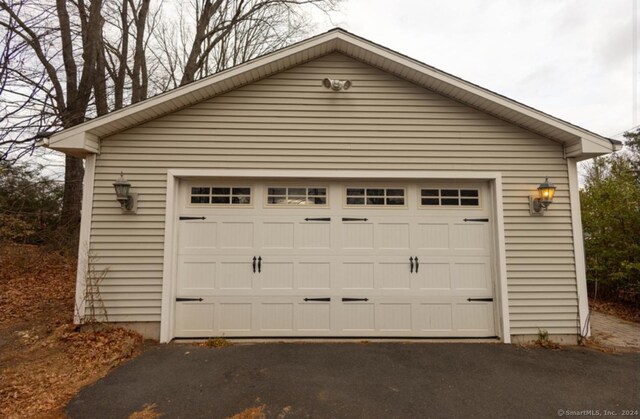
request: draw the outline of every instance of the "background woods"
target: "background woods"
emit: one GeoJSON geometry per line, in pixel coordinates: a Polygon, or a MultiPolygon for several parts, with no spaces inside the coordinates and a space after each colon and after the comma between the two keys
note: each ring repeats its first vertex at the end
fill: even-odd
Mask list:
{"type": "MultiPolygon", "coordinates": [[[[77,125],[85,121],[203,77],[299,40],[311,31],[311,11],[327,12],[333,10],[339,0],[195,0],[187,2],[140,0],[0,0],[0,161],[12,163],[33,152],[39,132],[55,131],[77,125]]],[[[79,157],[66,156],[64,188],[59,221],[60,233],[77,239],[82,192],[83,162],[79,157]]],[[[78,247],[71,241],[70,250],[78,247]]]]}
{"type": "Polygon", "coordinates": [[[640,309],[640,129],[632,133],[625,134],[626,142],[625,150],[612,155],[595,159],[587,166],[585,184],[581,192],[582,217],[584,229],[587,275],[592,295],[597,291],[599,296],[611,300],[620,300],[635,305],[636,310],[640,309]]]}

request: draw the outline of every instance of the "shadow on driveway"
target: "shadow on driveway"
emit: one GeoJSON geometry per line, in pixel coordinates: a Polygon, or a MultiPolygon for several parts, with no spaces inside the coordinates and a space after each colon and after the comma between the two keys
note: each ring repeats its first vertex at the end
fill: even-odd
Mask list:
{"type": "Polygon", "coordinates": [[[467,418],[471,417],[504,418],[548,418],[577,415],[575,411],[612,411],[621,417],[623,410],[640,410],[640,354],[609,354],[581,348],[566,349],[557,351],[496,344],[435,343],[363,343],[275,344],[237,345],[220,349],[180,345],[155,346],[93,385],[82,390],[67,407],[70,418],[126,418],[146,404],[156,404],[156,410],[166,418],[227,418],[250,407],[263,406],[266,417],[361,418],[467,418]]]}

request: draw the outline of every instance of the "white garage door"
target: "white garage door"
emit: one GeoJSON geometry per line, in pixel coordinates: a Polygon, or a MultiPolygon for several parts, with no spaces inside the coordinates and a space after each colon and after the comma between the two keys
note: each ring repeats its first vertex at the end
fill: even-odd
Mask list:
{"type": "Polygon", "coordinates": [[[178,260],[176,276],[175,337],[242,336],[353,337],[495,337],[494,280],[491,255],[490,202],[488,185],[483,183],[368,183],[353,181],[324,181],[284,182],[280,180],[242,181],[182,181],[180,196],[182,206],[178,228],[178,260]]]}

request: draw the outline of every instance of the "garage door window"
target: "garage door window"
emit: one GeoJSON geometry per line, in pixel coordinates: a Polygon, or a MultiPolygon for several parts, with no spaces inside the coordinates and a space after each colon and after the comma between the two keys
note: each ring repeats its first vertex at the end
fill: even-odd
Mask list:
{"type": "Polygon", "coordinates": [[[194,205],[251,205],[251,187],[229,186],[196,186],[191,188],[190,203],[194,205]]]}
{"type": "Polygon", "coordinates": [[[437,189],[421,189],[421,205],[427,207],[438,207],[442,206],[449,207],[476,207],[480,206],[479,195],[479,191],[476,189],[437,189]]]}
{"type": "Polygon", "coordinates": [[[405,206],[405,188],[368,188],[350,187],[346,189],[346,206],[405,206]]]}
{"type": "Polygon", "coordinates": [[[269,186],[267,189],[267,206],[288,206],[311,205],[318,205],[322,206],[327,204],[327,187],[303,187],[299,186],[291,187],[280,186],[282,187],[269,186]]]}

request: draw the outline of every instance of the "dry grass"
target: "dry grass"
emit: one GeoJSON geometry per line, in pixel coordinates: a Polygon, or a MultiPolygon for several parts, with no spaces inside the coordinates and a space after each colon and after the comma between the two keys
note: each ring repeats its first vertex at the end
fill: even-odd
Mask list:
{"type": "Polygon", "coordinates": [[[83,386],[91,383],[104,376],[114,367],[136,355],[140,350],[142,340],[140,336],[130,331],[118,328],[110,328],[89,332],[79,332],[72,323],[73,316],[76,260],[52,253],[48,253],[35,246],[2,246],[0,250],[0,333],[0,368],[2,376],[0,383],[0,418],[64,417],[63,408],[68,402],[83,386]]]}

